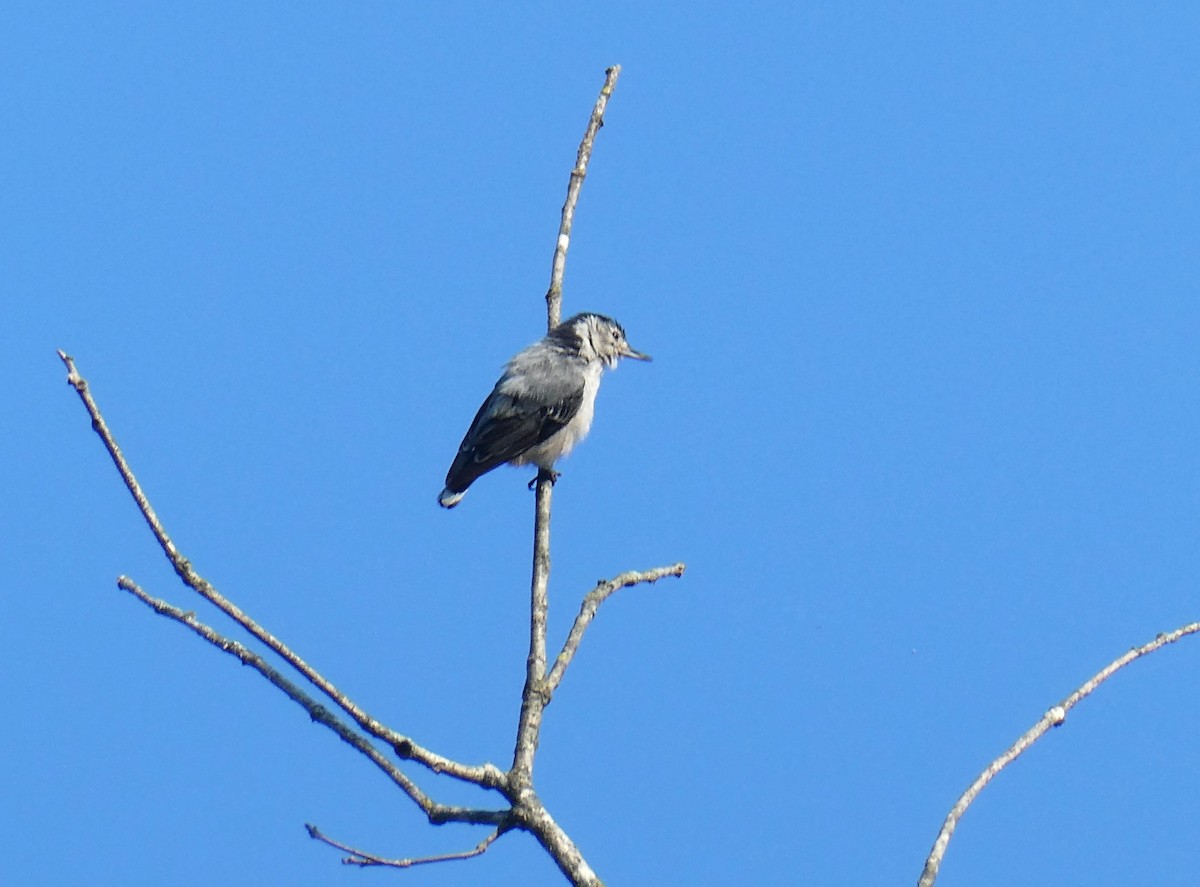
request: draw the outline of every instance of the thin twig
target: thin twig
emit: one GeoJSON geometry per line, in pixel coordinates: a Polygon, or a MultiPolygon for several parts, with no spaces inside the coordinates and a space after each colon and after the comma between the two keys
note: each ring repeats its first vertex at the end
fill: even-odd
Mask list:
{"type": "Polygon", "coordinates": [[[350,846],[335,840],[325,835],[313,824],[305,824],[310,837],[349,854],[341,861],[345,864],[363,867],[378,866],[398,868],[408,868],[425,864],[469,859],[481,855],[503,834],[513,826],[507,825],[500,825],[475,847],[465,851],[420,857],[393,859],[379,856],[350,846]]]}
{"type": "Polygon", "coordinates": [[[306,710],[312,720],[330,729],[345,742],[367,757],[419,806],[433,823],[460,822],[495,825],[506,822],[510,815],[509,811],[498,811],[449,806],[436,803],[426,795],[364,737],[336,717],[258,655],[240,643],[222,635],[206,624],[198,620],[195,615],[149,595],[132,579],[123,576],[118,579],[118,586],[131,594],[158,613],[184,625],[200,637],[258,672],[286,695],[306,710]]]}
{"type": "Polygon", "coordinates": [[[93,428],[101,438],[126,486],[163,551],[182,580],[268,647],[341,708],[365,731],[391,745],[401,757],[413,760],[431,770],[489,789],[500,789],[505,774],[493,765],[470,766],[449,759],[427,750],[409,738],[386,727],[372,717],[288,647],[216,590],[212,585],[195,571],[189,560],[180,553],[150,503],[105,421],[86,381],[78,371],[73,358],[60,349],[57,353],[68,369],[68,382],[77,392],[91,418],[93,428]]]}
{"type": "Polygon", "coordinates": [[[1194,622],[1168,633],[1159,634],[1153,641],[1132,649],[1115,660],[1091,678],[1061,702],[1047,711],[1038,722],[986,768],[952,807],[936,839],[918,883],[918,887],[933,887],[949,842],[962,815],[992,778],[1013,761],[1049,730],[1062,724],[1070,710],[1116,672],[1138,659],[1186,636],[1200,632],[1200,622],[1194,622]]]}
{"type": "Polygon", "coordinates": [[[618,64],[606,69],[606,79],[594,107],[578,151],[576,163],[571,174],[566,198],[562,211],[560,226],[553,256],[551,282],[546,297],[548,317],[548,328],[552,329],[559,324],[561,317],[561,303],[566,257],[569,245],[575,210],[597,133],[604,123],[603,116],[609,99],[614,91],[621,69],[618,64]]]}
{"type": "Polygon", "coordinates": [[[671,566],[661,567],[642,572],[630,571],[621,574],[610,580],[601,581],[594,589],[586,594],[581,605],[581,609],[572,626],[562,649],[558,655],[544,683],[543,694],[548,702],[559,685],[581,642],[584,634],[602,603],[615,592],[621,589],[643,583],[653,583],[662,578],[669,576],[681,577],[686,569],[685,564],[681,562],[671,566]]]}

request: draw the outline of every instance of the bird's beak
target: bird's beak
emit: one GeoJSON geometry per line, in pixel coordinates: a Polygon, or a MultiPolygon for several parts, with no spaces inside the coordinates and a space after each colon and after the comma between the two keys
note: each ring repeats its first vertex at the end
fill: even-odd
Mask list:
{"type": "Polygon", "coordinates": [[[653,361],[651,356],[634,349],[625,342],[621,352],[622,356],[644,361],[647,362],[653,361]]]}

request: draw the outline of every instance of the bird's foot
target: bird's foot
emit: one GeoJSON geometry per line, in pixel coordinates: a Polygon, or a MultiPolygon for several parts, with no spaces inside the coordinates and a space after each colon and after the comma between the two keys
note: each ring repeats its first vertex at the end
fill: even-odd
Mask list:
{"type": "Polygon", "coordinates": [[[549,480],[552,486],[553,486],[561,476],[561,472],[556,471],[549,469],[539,469],[538,475],[528,483],[528,490],[534,490],[538,482],[544,478],[549,480]]]}

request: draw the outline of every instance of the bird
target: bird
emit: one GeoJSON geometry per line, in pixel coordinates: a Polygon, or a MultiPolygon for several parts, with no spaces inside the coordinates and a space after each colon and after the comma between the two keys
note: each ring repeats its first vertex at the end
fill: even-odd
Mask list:
{"type": "Polygon", "coordinates": [[[573,316],[554,327],[545,337],[516,354],[506,365],[504,371],[475,416],[448,471],[438,503],[449,510],[459,503],[475,480],[505,462],[516,466],[533,464],[557,480],[554,464],[587,435],[594,416],[594,404],[603,368],[614,368],[622,356],[648,362],[652,357],[631,347],[621,324],[609,316],[587,311],[573,316]]]}

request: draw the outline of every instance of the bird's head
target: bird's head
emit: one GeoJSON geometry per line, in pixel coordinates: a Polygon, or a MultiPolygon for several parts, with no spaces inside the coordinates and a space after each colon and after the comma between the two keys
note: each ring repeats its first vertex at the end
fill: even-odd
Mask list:
{"type": "Polygon", "coordinates": [[[600,360],[612,368],[622,356],[650,362],[651,357],[632,348],[627,341],[623,327],[611,317],[594,313],[580,313],[564,321],[550,333],[550,337],[577,354],[586,361],[600,360]]]}

